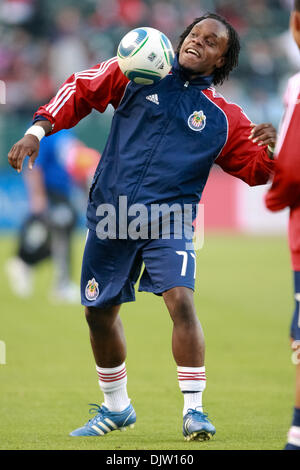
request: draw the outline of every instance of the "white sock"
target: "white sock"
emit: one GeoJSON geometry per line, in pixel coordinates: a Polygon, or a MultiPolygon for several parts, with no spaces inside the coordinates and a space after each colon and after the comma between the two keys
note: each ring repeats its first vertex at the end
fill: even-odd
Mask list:
{"type": "Polygon", "coordinates": [[[187,413],[188,409],[196,409],[201,412],[203,411],[202,398],[202,394],[206,386],[206,382],[205,367],[182,367],[178,366],[177,368],[179,387],[184,396],[184,400],[183,415],[187,413]]]}
{"type": "Polygon", "coordinates": [[[202,392],[186,393],[187,392],[183,393],[184,397],[183,417],[186,413],[187,413],[189,409],[197,409],[197,411],[199,411],[203,412],[202,399],[202,392]]]}
{"type": "Polygon", "coordinates": [[[300,447],[300,427],[296,426],[292,426],[289,431],[288,434],[288,443],[293,445],[296,446],[300,447]]]}
{"type": "Polygon", "coordinates": [[[99,384],[100,388],[104,394],[104,405],[111,411],[119,412],[122,411],[129,406],[130,402],[127,392],[127,375],[125,363],[124,363],[119,366],[114,368],[102,368],[96,365],[96,368],[99,380],[99,384]]]}

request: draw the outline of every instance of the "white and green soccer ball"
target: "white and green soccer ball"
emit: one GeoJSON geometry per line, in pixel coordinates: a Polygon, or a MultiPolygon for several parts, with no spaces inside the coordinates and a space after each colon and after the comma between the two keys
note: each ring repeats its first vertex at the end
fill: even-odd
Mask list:
{"type": "Polygon", "coordinates": [[[170,72],[174,59],[174,51],[171,43],[165,35],[156,29],[148,27],[140,27],[129,32],[125,35],[119,44],[117,54],[119,67],[126,77],[138,84],[149,85],[159,82],[163,78],[170,72]]]}

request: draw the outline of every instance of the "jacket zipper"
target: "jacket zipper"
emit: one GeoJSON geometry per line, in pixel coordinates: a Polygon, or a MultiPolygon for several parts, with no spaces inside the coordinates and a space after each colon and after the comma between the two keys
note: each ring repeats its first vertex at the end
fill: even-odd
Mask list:
{"type": "MultiPolygon", "coordinates": [[[[160,138],[159,141],[155,147],[152,151],[145,165],[144,170],[136,186],[131,194],[129,198],[129,203],[133,203],[136,196],[140,188],[142,182],[146,174],[151,161],[161,141],[164,136],[170,121],[168,121],[160,138]]],[[[186,81],[184,84],[184,88],[187,89],[189,86],[190,82],[186,81]]],[[[181,94],[177,101],[177,102],[181,99],[181,94]]]]}

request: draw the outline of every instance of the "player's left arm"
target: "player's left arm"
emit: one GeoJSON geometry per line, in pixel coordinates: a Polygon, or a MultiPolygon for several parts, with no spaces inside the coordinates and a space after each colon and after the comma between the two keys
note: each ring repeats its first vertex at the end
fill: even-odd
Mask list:
{"type": "Polygon", "coordinates": [[[265,123],[258,125],[253,124],[239,107],[234,106],[227,115],[229,128],[227,142],[215,163],[219,165],[223,170],[232,175],[241,179],[251,186],[266,184],[274,170],[273,152],[269,149],[274,149],[276,142],[276,131],[272,124],[265,123]]]}

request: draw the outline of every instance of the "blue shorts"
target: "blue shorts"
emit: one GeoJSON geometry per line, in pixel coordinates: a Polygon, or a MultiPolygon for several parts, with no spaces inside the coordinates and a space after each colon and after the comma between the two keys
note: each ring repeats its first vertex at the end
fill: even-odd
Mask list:
{"type": "Polygon", "coordinates": [[[140,275],[143,263],[145,267],[139,283],[139,291],[151,292],[158,295],[172,288],[179,286],[184,286],[194,290],[196,267],[196,259],[194,250],[187,250],[187,243],[191,244],[193,242],[184,238],[180,239],[129,240],[111,239],[102,240],[98,238],[95,231],[89,230],[87,237],[83,258],[81,280],[81,303],[86,306],[97,307],[108,307],[136,300],[134,286],[140,275]]]}
{"type": "Polygon", "coordinates": [[[294,281],[295,303],[295,308],[292,321],[290,333],[291,337],[292,338],[297,341],[300,341],[300,272],[298,271],[294,271],[294,281]]]}

